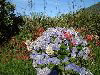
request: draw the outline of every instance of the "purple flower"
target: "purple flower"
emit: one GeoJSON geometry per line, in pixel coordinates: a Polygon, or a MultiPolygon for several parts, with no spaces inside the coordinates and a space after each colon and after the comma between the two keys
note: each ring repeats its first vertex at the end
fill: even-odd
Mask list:
{"type": "Polygon", "coordinates": [[[71,53],[71,57],[76,57],[76,53],[71,53]]]}
{"type": "Polygon", "coordinates": [[[60,44],[54,43],[56,44],[50,44],[50,46],[51,46],[53,50],[60,50],[60,44]]]}
{"type": "MultiPolygon", "coordinates": [[[[44,33],[43,31],[43,35],[37,38],[38,39],[33,42],[32,43],[30,46],[31,49],[35,50],[30,56],[33,60],[33,62],[34,60],[33,65],[36,66],[39,64],[48,64],[48,66],[50,62],[51,63],[57,65],[61,63],[62,62],[66,62],[70,59],[66,56],[64,59],[65,60],[61,60],[56,57],[49,58],[51,57],[49,56],[46,54],[45,55],[46,51],[46,49],[50,44],[50,48],[51,46],[53,51],[58,50],[60,50],[61,43],[63,42],[67,47],[66,51],[68,50],[72,50],[68,52],[71,52],[71,56],[74,57],[76,57],[77,48],[75,46],[82,44],[80,45],[84,46],[82,50],[81,51],[77,51],[79,52],[78,55],[79,57],[83,57],[83,59],[86,59],[88,56],[89,51],[87,47],[84,47],[87,45],[87,41],[82,38],[83,37],[78,34],[80,33],[75,32],[75,30],[73,28],[67,29],[59,27],[55,27],[57,28],[48,28],[44,33]],[[64,36],[64,32],[71,32],[69,33],[73,35],[73,37],[69,42],[64,36]],[[70,43],[72,42],[76,44],[75,45],[74,47],[70,47],[69,44],[70,43]],[[40,49],[43,50],[42,53],[43,54],[40,54],[36,51],[40,49]],[[56,37],[54,41],[55,42],[51,42],[51,40],[52,36],[56,37]],[[44,52],[45,50],[45,54],[44,52]]],[[[64,67],[66,71],[67,70],[73,70],[77,72],[81,75],[86,75],[84,74],[88,75],[86,74],[92,75],[91,73],[84,68],[82,66],[82,68],[78,66],[73,63],[71,63],[69,64],[64,67]]],[[[53,70],[53,75],[56,75],[57,73],[57,71],[55,70],[53,70]]],[[[39,73],[37,72],[39,75],[43,70],[42,71],[41,69],[39,73]]],[[[44,74],[42,73],[42,75],[46,75],[44,74]]]]}
{"type": "Polygon", "coordinates": [[[81,75],[93,75],[89,70],[85,70],[87,69],[83,67],[82,68],[78,66],[73,63],[70,64],[69,63],[66,67],[65,65],[65,70],[73,70],[77,72],[81,75]]]}
{"type": "Polygon", "coordinates": [[[60,60],[56,57],[52,57],[54,58],[49,58],[47,61],[50,63],[57,64],[55,65],[60,64],[60,60]]]}
{"type": "Polygon", "coordinates": [[[37,64],[44,64],[43,61],[44,60],[39,60],[38,59],[37,64]]]}
{"type": "Polygon", "coordinates": [[[77,52],[77,48],[75,47],[72,48],[72,53],[73,53],[77,52]]]}
{"type": "Polygon", "coordinates": [[[80,73],[80,70],[81,68],[73,63],[70,63],[72,64],[67,64],[69,65],[65,66],[65,70],[73,70],[79,73],[80,73]]]}
{"type": "Polygon", "coordinates": [[[66,62],[70,59],[67,57],[65,57],[63,61],[62,59],[62,62],[66,62]]]}
{"type": "Polygon", "coordinates": [[[80,69],[80,73],[78,74],[83,75],[93,75],[90,71],[83,67],[80,69]]]}
{"type": "Polygon", "coordinates": [[[58,44],[62,43],[62,41],[58,36],[55,40],[55,43],[60,43],[58,44]]]}

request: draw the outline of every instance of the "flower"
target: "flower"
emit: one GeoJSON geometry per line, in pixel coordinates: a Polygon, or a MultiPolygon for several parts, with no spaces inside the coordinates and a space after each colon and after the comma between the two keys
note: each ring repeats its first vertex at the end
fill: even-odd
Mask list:
{"type": "Polygon", "coordinates": [[[72,34],[69,33],[71,32],[64,32],[65,39],[66,37],[68,40],[72,39],[72,34]]]}
{"type": "Polygon", "coordinates": [[[76,40],[72,40],[71,43],[72,46],[78,45],[77,44],[76,40]]]}
{"type": "Polygon", "coordinates": [[[34,59],[32,64],[34,68],[37,67],[37,64],[35,60],[34,59]]]}
{"type": "Polygon", "coordinates": [[[67,57],[65,57],[63,61],[62,59],[62,62],[66,62],[70,59],[67,57]]]}
{"type": "MultiPolygon", "coordinates": [[[[59,73],[55,70],[51,71],[52,70],[48,69],[54,67],[56,65],[60,65],[65,66],[63,69],[68,70],[73,70],[77,72],[81,75],[87,74],[89,73],[91,75],[86,69],[83,69],[83,67],[80,67],[70,61],[70,57],[71,59],[73,56],[76,61],[77,57],[80,57],[86,60],[87,60],[88,56],[88,55],[90,52],[89,48],[87,46],[87,40],[84,40],[82,36],[72,28],[68,29],[63,28],[59,27],[54,27],[56,28],[49,28],[45,31],[44,31],[40,37],[39,37],[29,45],[29,49],[30,47],[33,51],[31,55],[30,56],[33,60],[33,66],[37,71],[37,75],[47,75],[51,74],[50,71],[53,73],[53,75],[59,73]],[[43,68],[42,66],[44,66],[45,64],[45,68],[43,68]],[[65,64],[67,64],[69,65],[66,65],[66,67],[65,64]],[[50,40],[54,39],[53,40],[53,41],[50,40]],[[38,51],[41,50],[41,52],[38,51]],[[42,68],[41,70],[41,66],[42,67],[42,68]],[[49,66],[49,68],[47,67],[49,66]]],[[[89,38],[87,39],[92,40],[92,37],[90,36],[87,37],[89,38]]],[[[41,31],[41,30],[42,29],[38,30],[41,31]]]]}
{"type": "Polygon", "coordinates": [[[46,53],[49,55],[53,55],[54,53],[54,51],[53,51],[51,46],[48,46],[46,49],[46,53]]]}
{"type": "Polygon", "coordinates": [[[89,41],[92,41],[93,39],[93,35],[86,35],[86,39],[89,41]]]}
{"type": "Polygon", "coordinates": [[[100,41],[97,41],[96,44],[96,46],[100,46],[100,41]]]}
{"type": "Polygon", "coordinates": [[[68,64],[66,67],[65,65],[65,70],[73,70],[77,72],[81,75],[93,75],[89,70],[85,70],[87,69],[83,67],[82,68],[78,66],[73,63],[68,64]]]}
{"type": "Polygon", "coordinates": [[[71,55],[74,59],[76,57],[76,53],[71,53],[71,55]]]}
{"type": "Polygon", "coordinates": [[[85,46],[88,44],[86,40],[82,40],[82,44],[80,45],[85,46]]]}
{"type": "Polygon", "coordinates": [[[80,70],[79,74],[82,75],[93,75],[90,71],[83,67],[80,69],[80,70]]]}
{"type": "Polygon", "coordinates": [[[55,65],[60,64],[60,60],[56,57],[52,57],[54,58],[48,58],[47,61],[48,63],[57,64],[55,65]]]}
{"type": "Polygon", "coordinates": [[[36,68],[37,72],[37,75],[47,75],[52,71],[48,68],[46,67],[42,69],[40,68],[36,68]]]}

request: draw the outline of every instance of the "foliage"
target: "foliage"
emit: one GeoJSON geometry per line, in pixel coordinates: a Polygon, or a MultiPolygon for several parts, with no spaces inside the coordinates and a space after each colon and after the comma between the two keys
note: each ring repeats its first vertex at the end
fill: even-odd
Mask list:
{"type": "Polygon", "coordinates": [[[15,16],[14,12],[15,8],[15,6],[9,2],[5,0],[0,0],[0,44],[4,43],[6,41],[10,39],[8,38],[10,38],[14,35],[19,32],[19,27],[17,26],[22,25],[22,23],[24,23],[21,16],[15,16]]]}

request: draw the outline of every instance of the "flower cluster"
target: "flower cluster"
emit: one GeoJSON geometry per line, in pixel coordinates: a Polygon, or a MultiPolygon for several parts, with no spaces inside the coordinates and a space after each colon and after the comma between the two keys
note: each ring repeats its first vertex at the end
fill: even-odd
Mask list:
{"type": "Polygon", "coordinates": [[[62,71],[71,70],[78,72],[81,75],[92,75],[92,74],[88,69],[87,71],[84,67],[80,67],[73,63],[72,59],[76,60],[77,62],[79,57],[80,58],[86,60],[88,59],[88,55],[90,52],[89,48],[87,46],[87,41],[82,38],[84,37],[80,36],[79,32],[77,32],[72,28],[67,29],[65,28],[57,27],[55,28],[48,28],[45,32],[44,30],[43,34],[30,44],[29,47],[32,51],[32,54],[30,56],[33,60],[33,67],[35,67],[37,71],[37,75],[49,75],[52,68],[56,65],[60,66],[59,67],[59,68],[63,66],[62,71]]]}

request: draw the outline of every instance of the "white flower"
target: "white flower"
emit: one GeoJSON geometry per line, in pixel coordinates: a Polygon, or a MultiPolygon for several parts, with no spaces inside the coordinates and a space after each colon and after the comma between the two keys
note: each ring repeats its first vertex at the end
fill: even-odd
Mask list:
{"type": "Polygon", "coordinates": [[[40,69],[42,68],[36,68],[37,72],[37,75],[47,75],[52,71],[50,69],[46,67],[47,68],[40,69]]]}
{"type": "Polygon", "coordinates": [[[34,59],[32,64],[34,68],[37,67],[37,64],[34,59]]]}
{"type": "Polygon", "coordinates": [[[53,55],[54,53],[54,51],[53,51],[51,46],[47,45],[49,46],[46,48],[46,53],[49,55],[53,55]]]}

